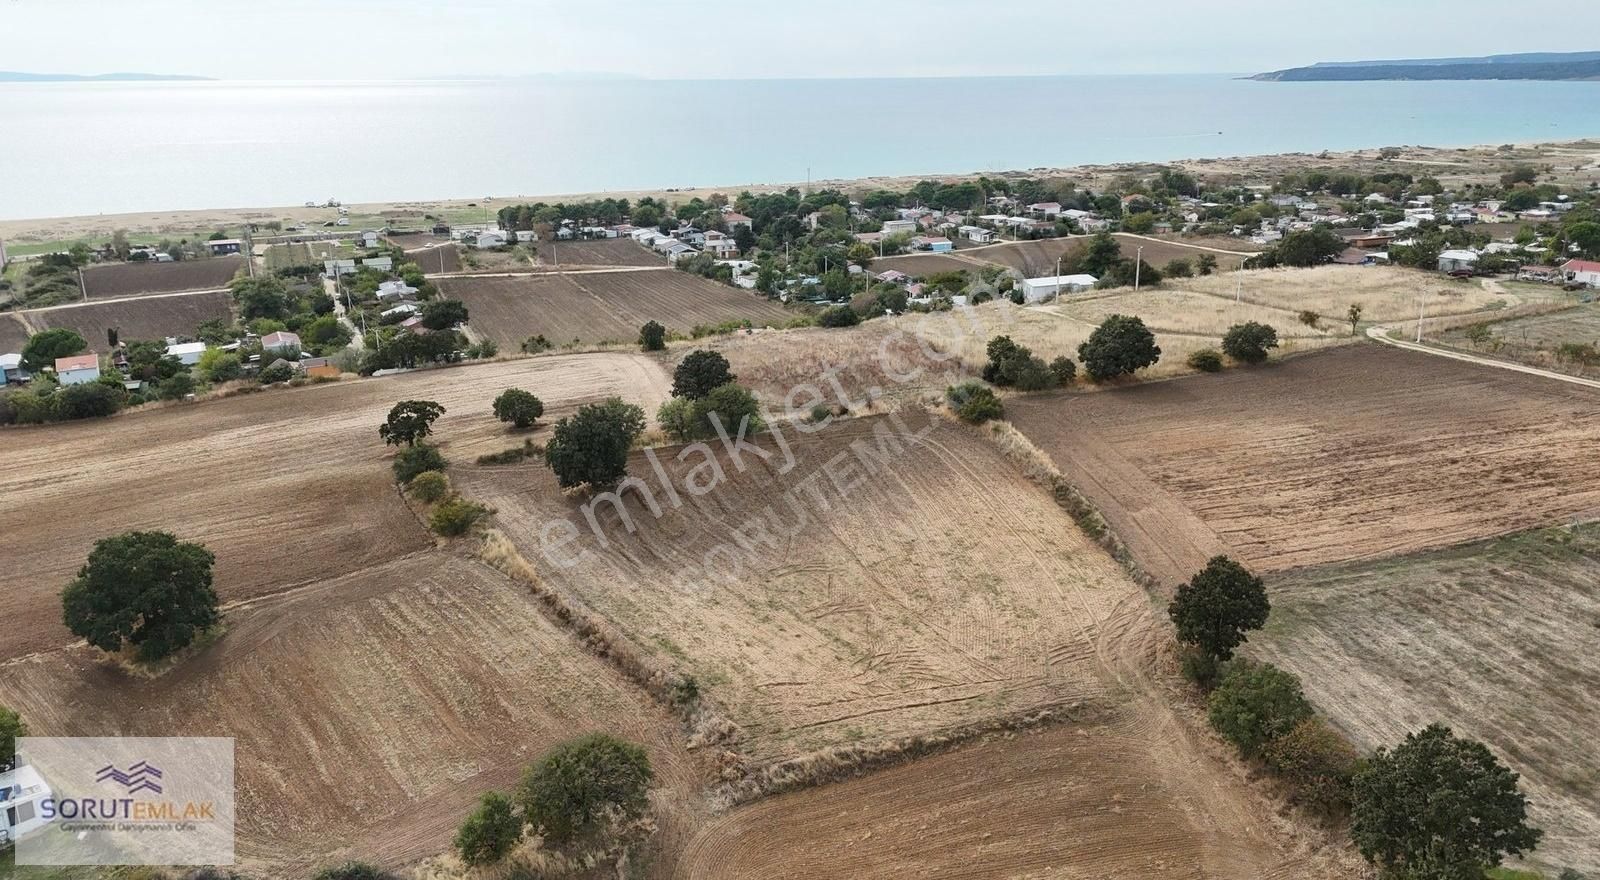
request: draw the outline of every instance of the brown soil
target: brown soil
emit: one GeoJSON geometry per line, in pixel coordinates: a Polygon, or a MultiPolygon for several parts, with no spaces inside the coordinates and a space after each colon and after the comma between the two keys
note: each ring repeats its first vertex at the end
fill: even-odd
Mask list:
{"type": "Polygon", "coordinates": [[[554,345],[611,341],[629,344],[637,340],[640,326],[653,319],[680,333],[688,333],[694,326],[745,318],[758,325],[783,323],[792,315],[780,305],[760,295],[724,285],[688,273],[665,269],[658,271],[632,271],[534,276],[438,279],[443,294],[462,299],[470,309],[472,330],[498,343],[503,350],[515,350],[530,336],[542,335],[554,345]]]}
{"type": "Polygon", "coordinates": [[[448,849],[457,826],[483,790],[514,788],[523,768],[548,747],[585,731],[602,730],[646,746],[657,774],[656,811],[674,837],[704,780],[684,750],[678,723],[547,619],[527,591],[480,563],[435,550],[403,555],[405,543],[390,536],[377,558],[355,572],[227,610],[225,636],[158,679],[131,675],[83,645],[0,665],[0,702],[23,711],[36,735],[226,736],[235,738],[239,860],[249,876],[306,877],[320,867],[356,858],[392,866],[448,849]]]}
{"type": "Polygon", "coordinates": [[[194,290],[212,290],[224,288],[245,266],[242,255],[168,263],[127,263],[90,267],[83,270],[84,286],[89,299],[105,299],[152,293],[176,292],[194,290]]]}
{"type": "Polygon", "coordinates": [[[36,332],[43,329],[65,327],[77,331],[87,342],[92,351],[109,352],[107,329],[117,329],[120,341],[159,340],[171,336],[192,336],[201,323],[215,318],[227,323],[232,322],[232,297],[224,291],[204,293],[142,296],[120,301],[68,306],[16,313],[16,317],[36,332]]]}
{"type": "Polygon", "coordinates": [[[453,243],[407,252],[407,258],[416,263],[426,274],[457,273],[463,269],[459,250],[453,243]]]}
{"type": "Polygon", "coordinates": [[[620,394],[653,409],[667,395],[668,381],[653,361],[633,354],[597,354],[535,358],[247,395],[195,404],[142,408],[108,420],[4,430],[8,467],[0,472],[0,532],[8,536],[0,560],[0,660],[59,646],[71,640],[60,621],[59,594],[97,539],[132,529],[163,529],[206,544],[217,556],[216,584],[225,601],[251,598],[358,570],[428,544],[428,535],[395,497],[387,450],[375,431],[394,402],[404,399],[436,399],[449,411],[434,427],[448,458],[460,461],[520,443],[490,413],[491,400],[507,387],[522,387],[542,397],[550,421],[585,403],[620,394]]]}
{"type": "Polygon", "coordinates": [[[568,268],[614,266],[660,266],[665,264],[665,258],[629,239],[596,239],[598,240],[543,241],[537,242],[537,256],[540,267],[557,267],[568,268]]]}
{"type": "Polygon", "coordinates": [[[1146,567],[1169,583],[1186,579],[1210,554],[1226,549],[1264,572],[1391,555],[1502,534],[1600,510],[1600,465],[1587,450],[1600,428],[1600,394],[1544,379],[1365,344],[1299,357],[1265,367],[1135,386],[1107,393],[1028,397],[1007,401],[1008,415],[1100,506],[1146,567]]]}
{"type": "Polygon", "coordinates": [[[1440,721],[1487,744],[1522,777],[1534,823],[1547,833],[1532,858],[1551,877],[1566,865],[1589,873],[1600,868],[1600,772],[1592,732],[1600,728],[1600,655],[1581,646],[1593,644],[1600,621],[1600,525],[1539,530],[1463,547],[1377,561],[1295,571],[1268,579],[1274,614],[1265,632],[1251,637],[1250,651],[1298,673],[1314,703],[1363,748],[1391,745],[1430,722],[1440,721]]]}

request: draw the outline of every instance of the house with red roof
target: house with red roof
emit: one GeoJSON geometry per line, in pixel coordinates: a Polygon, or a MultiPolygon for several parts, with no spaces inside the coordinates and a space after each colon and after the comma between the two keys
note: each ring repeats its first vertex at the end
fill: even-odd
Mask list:
{"type": "Polygon", "coordinates": [[[1574,259],[1560,265],[1563,277],[1569,282],[1583,284],[1600,289],[1600,262],[1574,259]]]}
{"type": "Polygon", "coordinates": [[[75,356],[56,359],[54,366],[57,379],[61,385],[69,385],[84,384],[96,381],[100,376],[100,361],[97,355],[91,353],[75,356]]]}

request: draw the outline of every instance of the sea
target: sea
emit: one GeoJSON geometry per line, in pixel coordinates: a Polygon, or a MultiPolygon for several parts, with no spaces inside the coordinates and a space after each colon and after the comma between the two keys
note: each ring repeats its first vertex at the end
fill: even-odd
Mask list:
{"type": "Polygon", "coordinates": [[[1452,146],[1572,139],[1600,135],[1600,82],[1258,82],[1225,75],[904,79],[323,82],[133,82],[0,84],[0,219],[184,209],[287,205],[311,201],[367,202],[788,183],[810,180],[974,172],[1407,145],[1452,146]]]}

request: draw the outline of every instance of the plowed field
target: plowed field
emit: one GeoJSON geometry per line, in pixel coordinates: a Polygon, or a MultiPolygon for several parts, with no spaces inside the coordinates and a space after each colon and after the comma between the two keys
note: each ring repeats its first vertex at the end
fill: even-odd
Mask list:
{"type": "Polygon", "coordinates": [[[117,329],[120,341],[159,340],[169,336],[192,336],[201,323],[215,319],[232,322],[232,298],[226,291],[188,294],[153,295],[118,301],[69,306],[15,313],[34,332],[45,329],[63,327],[73,329],[83,336],[92,351],[109,352],[107,329],[117,329]]]}
{"type": "Polygon", "coordinates": [[[89,299],[103,299],[155,293],[219,289],[224,287],[245,265],[242,255],[168,263],[128,263],[90,267],[83,270],[84,285],[89,299]]]}
{"type": "Polygon", "coordinates": [[[1378,557],[1465,542],[1600,512],[1600,462],[1591,451],[1600,434],[1600,393],[1547,380],[1385,347],[1361,345],[1298,357],[1272,366],[1142,385],[1106,393],[1018,398],[1007,403],[1008,416],[1101,506],[1143,563],[1170,582],[1187,578],[1211,552],[1226,548],[1264,572],[1378,557]]]}
{"type": "Polygon", "coordinates": [[[7,464],[0,474],[0,648],[0,661],[71,641],[60,620],[58,593],[81,564],[95,540],[132,529],[163,529],[205,543],[217,556],[216,584],[225,601],[255,597],[365,568],[430,543],[427,534],[394,496],[389,458],[376,430],[393,404],[402,399],[436,399],[449,411],[434,427],[450,458],[471,458],[518,443],[490,413],[491,400],[507,387],[522,387],[542,397],[549,421],[586,402],[619,393],[653,410],[666,395],[667,379],[653,361],[634,355],[600,354],[530,359],[241,396],[224,400],[131,412],[108,420],[6,430],[7,464]]]}
{"type": "Polygon", "coordinates": [[[642,246],[630,239],[595,239],[597,240],[541,241],[536,245],[538,262],[541,268],[558,266],[565,268],[613,266],[625,266],[636,267],[666,265],[665,257],[642,246]]]}
{"type": "Polygon", "coordinates": [[[471,329],[512,351],[530,336],[542,335],[557,346],[576,340],[586,343],[609,341],[631,343],[637,339],[640,326],[653,319],[673,330],[687,334],[695,326],[745,318],[757,325],[784,323],[791,315],[780,305],[761,296],[683,272],[665,269],[657,271],[633,271],[534,276],[439,279],[444,295],[462,299],[469,307],[471,329]]]}

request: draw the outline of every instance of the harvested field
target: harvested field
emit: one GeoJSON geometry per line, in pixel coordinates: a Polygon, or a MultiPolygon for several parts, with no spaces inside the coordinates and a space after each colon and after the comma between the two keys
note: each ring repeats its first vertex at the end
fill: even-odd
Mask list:
{"type": "Polygon", "coordinates": [[[1291,340],[1325,340],[1349,336],[1349,326],[1323,322],[1315,329],[1301,322],[1295,312],[1213,295],[1162,286],[1136,291],[1128,289],[1067,295],[1039,309],[1084,322],[1093,328],[1113,314],[1138,316],[1156,333],[1211,336],[1218,345],[1227,329],[1234,324],[1249,321],[1263,323],[1276,329],[1280,342],[1291,340]]]}
{"type": "Polygon", "coordinates": [[[1363,749],[1392,744],[1429,723],[1440,721],[1487,744],[1519,774],[1532,803],[1532,820],[1547,833],[1533,857],[1551,878],[1566,865],[1588,873],[1600,869],[1600,767],[1592,733],[1600,727],[1600,654],[1582,647],[1593,644],[1600,619],[1600,525],[1539,530],[1457,548],[1375,561],[1294,571],[1267,579],[1274,609],[1267,630],[1249,641],[1251,652],[1301,674],[1308,697],[1363,749]]]}
{"type": "Polygon", "coordinates": [[[452,243],[413,251],[407,251],[407,258],[416,263],[426,274],[437,274],[458,272],[462,270],[462,263],[459,249],[452,243]]]}
{"type": "Polygon", "coordinates": [[[899,271],[913,277],[920,278],[939,273],[955,271],[963,271],[975,275],[988,263],[977,256],[970,257],[928,253],[889,257],[874,261],[869,269],[874,273],[880,273],[891,270],[899,271]]]}
{"type": "Polygon", "coordinates": [[[1008,416],[1098,504],[1144,565],[1167,583],[1186,579],[1211,553],[1227,550],[1259,570],[1272,571],[1393,555],[1477,540],[1600,511],[1600,462],[1588,450],[1600,432],[1600,393],[1562,383],[1386,347],[1362,345],[1296,358],[1262,368],[1139,385],[1105,393],[1022,397],[1007,401],[1008,416]]]}
{"type": "Polygon", "coordinates": [[[263,259],[265,268],[270,271],[295,267],[314,266],[321,267],[324,261],[334,259],[349,259],[356,256],[356,251],[342,241],[324,241],[300,242],[272,245],[266,249],[263,259]]]}
{"type": "MultiPolygon", "coordinates": [[[[495,508],[500,526],[549,582],[616,623],[636,646],[696,676],[746,731],[745,751],[763,759],[859,739],[875,740],[1014,712],[1100,700],[1107,692],[1095,659],[1100,627],[1144,607],[1144,596],[1053,502],[972,431],[918,411],[902,422],[886,417],[845,420],[804,439],[790,431],[796,462],[789,471],[773,437],[759,438],[773,461],[715,459],[727,482],[700,494],[710,466],[694,448],[655,452],[684,506],[672,508],[659,481],[651,483],[664,515],[651,517],[638,490],[627,492],[631,534],[606,504],[595,513],[604,542],[592,532],[579,501],[564,497],[545,468],[474,468],[456,473],[463,492],[495,508]],[[583,532],[573,546],[542,555],[540,531],[561,518],[583,532]]],[[[629,472],[653,480],[650,459],[636,454],[629,472]]]]}
{"type": "Polygon", "coordinates": [[[33,332],[60,327],[73,329],[83,336],[92,351],[109,352],[107,330],[116,328],[122,341],[156,340],[171,336],[192,336],[200,324],[208,320],[219,319],[227,323],[232,322],[232,298],[226,291],[187,294],[149,295],[120,301],[67,306],[14,313],[33,332]]]}
{"type": "Polygon", "coordinates": [[[241,255],[168,263],[125,263],[85,268],[82,273],[88,299],[105,299],[148,294],[224,288],[246,266],[241,255]]]}
{"type": "Polygon", "coordinates": [[[800,328],[788,330],[762,330],[709,337],[673,347],[673,353],[681,357],[689,347],[711,349],[724,354],[739,382],[757,392],[779,413],[792,405],[803,415],[812,403],[805,389],[816,386],[832,399],[831,381],[837,381],[851,401],[864,402],[870,397],[899,401],[915,400],[929,393],[941,394],[948,385],[975,376],[961,361],[910,335],[898,325],[875,320],[850,328],[800,328]]]}
{"type": "Polygon", "coordinates": [[[541,241],[537,243],[537,262],[541,268],[554,267],[574,268],[581,267],[625,266],[634,267],[666,265],[664,257],[630,239],[606,239],[561,241],[541,241]]]}
{"type": "Polygon", "coordinates": [[[514,245],[505,249],[497,250],[483,250],[472,248],[458,248],[457,252],[462,266],[461,271],[476,272],[530,272],[536,267],[529,249],[514,245]]]}
{"type": "MultiPolygon", "coordinates": [[[[551,745],[586,731],[603,730],[645,745],[657,774],[657,804],[670,828],[701,781],[683,747],[679,724],[602,661],[584,651],[570,633],[555,628],[527,590],[478,562],[444,552],[424,551],[357,568],[353,573],[228,610],[228,630],[220,640],[158,679],[129,675],[85,645],[0,664],[0,702],[24,712],[37,736],[235,736],[239,859],[250,876],[307,877],[317,868],[356,857],[391,865],[447,849],[458,825],[483,790],[513,788],[523,768],[551,745]]],[[[387,542],[385,557],[403,549],[387,542]]]]}
{"type": "Polygon", "coordinates": [[[779,796],[715,817],[692,843],[673,876],[678,880],[713,880],[751,877],[828,880],[845,877],[1028,878],[1298,878],[1319,876],[1317,870],[1274,853],[1248,821],[1231,826],[1214,801],[1221,791],[1196,791],[1193,758],[1160,746],[1138,723],[1123,717],[1098,724],[1057,728],[984,743],[825,787],[779,796]]]}
{"type": "Polygon", "coordinates": [[[982,247],[969,252],[970,256],[1011,269],[1025,277],[1036,277],[1054,275],[1058,258],[1081,250],[1083,239],[1074,237],[1006,243],[982,247]]]}
{"type": "Polygon", "coordinates": [[[412,251],[424,248],[430,248],[451,242],[450,235],[435,234],[431,232],[418,232],[416,233],[390,233],[385,236],[390,243],[406,251],[412,251]]]}
{"type": "Polygon", "coordinates": [[[166,529],[186,539],[203,541],[217,556],[216,584],[225,601],[253,598],[372,566],[431,542],[424,530],[396,497],[389,468],[390,454],[375,432],[393,403],[402,399],[434,399],[450,410],[434,427],[448,458],[465,460],[518,443],[490,413],[491,400],[507,387],[523,387],[542,397],[550,421],[579,405],[619,394],[653,409],[667,396],[669,381],[652,359],[629,354],[594,354],[526,359],[246,395],[216,401],[136,410],[109,420],[5,430],[8,467],[0,473],[0,532],[8,536],[0,557],[0,660],[58,646],[71,639],[60,622],[59,590],[79,567],[95,540],[135,528],[166,529]]]}
{"type": "Polygon", "coordinates": [[[577,340],[583,343],[610,341],[632,343],[637,339],[640,326],[653,319],[685,335],[695,326],[745,318],[758,326],[784,323],[792,315],[779,304],[761,296],[683,272],[663,269],[658,271],[631,271],[533,276],[438,279],[444,295],[462,299],[470,309],[472,330],[498,343],[503,350],[516,350],[529,336],[542,335],[558,346],[577,340]]]}
{"type": "Polygon", "coordinates": [[[1437,273],[1394,267],[1368,267],[1331,265],[1308,269],[1281,269],[1249,270],[1235,275],[1175,280],[1164,286],[1231,299],[1237,294],[1244,302],[1298,314],[1302,310],[1318,311],[1328,326],[1349,328],[1344,315],[1353,302],[1362,305],[1362,323],[1388,323],[1398,326],[1407,321],[1413,333],[1420,308],[1425,308],[1428,319],[1481,312],[1488,314],[1506,304],[1512,297],[1474,282],[1454,280],[1437,273]]]}
{"type": "MultiPolygon", "coordinates": [[[[986,344],[992,336],[1007,335],[1046,360],[1062,355],[1078,361],[1078,346],[1086,340],[1106,314],[1118,313],[1141,315],[1152,327],[1162,351],[1160,360],[1141,375],[1160,377],[1192,372],[1185,362],[1189,354],[1202,348],[1216,348],[1237,313],[1230,302],[1184,295],[1171,291],[1123,289],[1070,296],[1058,303],[1023,308],[1002,299],[965,310],[926,314],[909,314],[891,319],[893,326],[924,340],[936,350],[955,354],[975,374],[987,361],[986,344]]],[[[1284,335],[1279,354],[1355,342],[1348,336],[1306,333],[1307,329],[1281,313],[1272,313],[1270,324],[1295,332],[1284,335]]]]}

